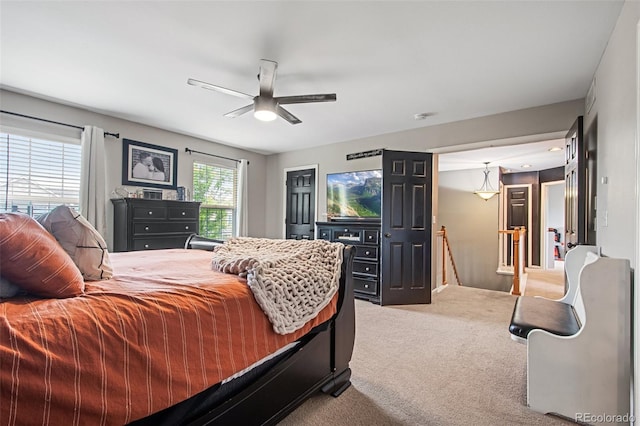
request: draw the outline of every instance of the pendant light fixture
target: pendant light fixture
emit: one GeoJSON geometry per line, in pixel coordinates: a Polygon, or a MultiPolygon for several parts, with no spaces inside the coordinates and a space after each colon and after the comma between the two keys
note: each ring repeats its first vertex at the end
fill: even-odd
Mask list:
{"type": "Polygon", "coordinates": [[[489,172],[488,166],[489,162],[484,162],[485,166],[484,175],[484,181],[481,188],[473,192],[478,196],[486,201],[490,199],[495,195],[499,193],[499,191],[495,191],[491,185],[488,178],[489,172]]]}

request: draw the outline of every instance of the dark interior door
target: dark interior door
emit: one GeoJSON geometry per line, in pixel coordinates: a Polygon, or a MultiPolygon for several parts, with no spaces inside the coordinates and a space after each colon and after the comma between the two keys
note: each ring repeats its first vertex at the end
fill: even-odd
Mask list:
{"type": "Polygon", "coordinates": [[[287,172],[286,218],[285,219],[287,239],[314,239],[315,201],[315,169],[306,169],[287,172]]]}
{"type": "Polygon", "coordinates": [[[383,150],[383,169],[382,233],[381,252],[381,305],[404,304],[418,304],[431,303],[431,232],[432,210],[432,153],[423,153],[383,150]]]}
{"type": "Polygon", "coordinates": [[[586,192],[585,207],[585,227],[586,229],[585,244],[590,245],[596,245],[596,232],[597,228],[596,219],[597,172],[597,117],[595,117],[588,128],[585,132],[585,141],[584,139],[586,168],[585,173],[586,192]]]}
{"type": "Polygon", "coordinates": [[[577,245],[586,243],[586,219],[585,210],[587,197],[586,192],[586,159],[583,135],[583,119],[581,115],[575,122],[567,134],[565,140],[565,241],[567,250],[577,245]]]}
{"type": "MultiPolygon", "coordinates": [[[[524,244],[525,250],[525,266],[527,266],[529,258],[528,247],[528,240],[531,230],[529,226],[529,204],[528,187],[509,187],[507,190],[507,230],[513,230],[517,227],[520,228],[525,227],[526,229],[524,244]]],[[[509,259],[511,255],[512,239],[511,235],[508,235],[507,247],[509,259]]]]}

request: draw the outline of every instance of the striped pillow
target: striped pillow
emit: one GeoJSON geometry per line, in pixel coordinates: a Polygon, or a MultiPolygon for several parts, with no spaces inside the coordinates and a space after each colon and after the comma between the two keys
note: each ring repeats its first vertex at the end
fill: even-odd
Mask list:
{"type": "Polygon", "coordinates": [[[72,260],[51,234],[44,229],[38,222],[29,216],[21,213],[0,213],[0,275],[30,293],[39,296],[57,298],[63,298],[76,296],[84,292],[84,281],[80,272],[72,260]]]}

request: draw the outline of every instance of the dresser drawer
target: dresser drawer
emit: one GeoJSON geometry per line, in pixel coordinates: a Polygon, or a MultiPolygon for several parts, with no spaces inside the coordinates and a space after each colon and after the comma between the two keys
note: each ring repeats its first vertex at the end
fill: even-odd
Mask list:
{"type": "Polygon", "coordinates": [[[146,250],[165,249],[183,247],[185,243],[188,236],[189,235],[185,235],[169,237],[145,238],[137,238],[133,240],[133,250],[146,250]]]}
{"type": "Polygon", "coordinates": [[[147,235],[173,233],[195,233],[198,229],[198,222],[136,222],[134,225],[134,235],[147,235]]]}
{"type": "Polygon", "coordinates": [[[166,207],[162,206],[134,206],[133,209],[132,219],[136,220],[140,219],[151,220],[161,220],[166,219],[167,213],[166,207]]]}
{"type": "Polygon", "coordinates": [[[199,214],[199,210],[195,208],[181,207],[170,207],[168,210],[168,217],[170,220],[177,219],[198,219],[199,214]]]}
{"type": "Polygon", "coordinates": [[[374,260],[374,261],[378,259],[378,247],[366,246],[356,246],[355,258],[367,259],[374,260]]]}
{"type": "Polygon", "coordinates": [[[380,234],[378,230],[364,230],[364,234],[363,243],[379,244],[379,235],[380,234]]]}
{"type": "Polygon", "coordinates": [[[368,280],[354,277],[353,279],[354,291],[375,295],[377,294],[378,282],[374,280],[368,280]]]}
{"type": "Polygon", "coordinates": [[[364,275],[374,277],[378,277],[378,263],[358,261],[354,260],[353,265],[353,274],[364,275]]]}

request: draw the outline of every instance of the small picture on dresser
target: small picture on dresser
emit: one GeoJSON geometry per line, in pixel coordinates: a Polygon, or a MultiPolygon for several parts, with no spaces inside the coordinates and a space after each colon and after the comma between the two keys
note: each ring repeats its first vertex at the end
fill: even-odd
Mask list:
{"type": "Polygon", "coordinates": [[[176,180],[177,174],[177,150],[128,139],[123,139],[123,159],[122,184],[127,185],[171,189],[177,189],[177,184],[176,180]]]}

